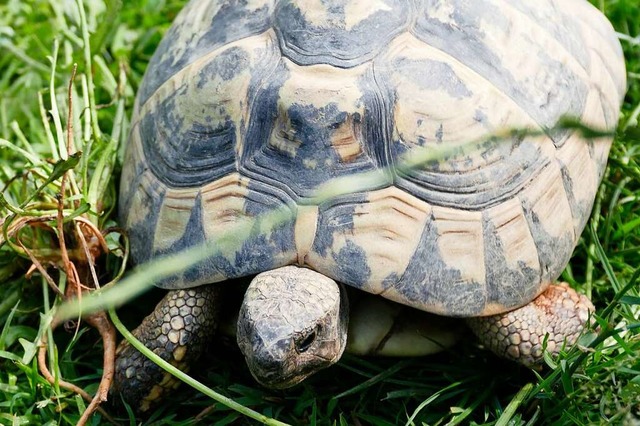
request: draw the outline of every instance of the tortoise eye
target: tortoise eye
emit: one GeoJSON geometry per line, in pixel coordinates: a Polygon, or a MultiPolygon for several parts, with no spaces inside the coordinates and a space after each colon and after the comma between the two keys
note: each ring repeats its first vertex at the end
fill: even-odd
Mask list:
{"type": "Polygon", "coordinates": [[[312,331],[301,340],[300,341],[296,343],[296,351],[299,353],[305,353],[312,345],[315,341],[317,336],[317,329],[315,329],[312,331]]]}

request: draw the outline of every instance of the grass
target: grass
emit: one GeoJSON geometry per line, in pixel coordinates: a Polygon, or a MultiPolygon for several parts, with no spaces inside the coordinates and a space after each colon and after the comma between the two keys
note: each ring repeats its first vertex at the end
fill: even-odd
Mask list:
{"type": "MultiPolygon", "coordinates": [[[[7,1],[0,5],[0,181],[5,202],[0,207],[4,233],[15,232],[13,243],[0,245],[0,388],[0,424],[77,424],[87,403],[57,383],[51,384],[37,371],[37,343],[47,336],[50,362],[55,373],[94,395],[102,372],[100,335],[90,327],[70,325],[70,332],[48,328],[60,300],[43,277],[68,290],[67,272],[57,250],[59,229],[71,236],[68,247],[81,258],[83,245],[76,239],[91,229],[108,230],[114,226],[117,170],[134,95],[151,54],[183,2],[174,0],[151,0],[132,2],[88,0],[84,4],[89,35],[81,30],[82,18],[73,0],[7,1]],[[30,264],[29,251],[42,261],[44,272],[25,277],[30,264]],[[69,112],[68,91],[74,63],[78,63],[78,74],[71,86],[72,108],[69,112]],[[67,134],[83,155],[69,156],[67,134]],[[91,49],[84,49],[83,37],[90,37],[91,49]],[[58,220],[59,204],[63,209],[64,223],[58,220]],[[73,130],[66,128],[69,114],[73,119],[73,130]]],[[[346,357],[337,365],[289,391],[268,391],[254,383],[234,344],[222,336],[191,376],[211,388],[264,415],[292,424],[361,424],[384,425],[409,424],[637,424],[640,420],[640,350],[637,271],[640,264],[640,149],[640,5],[631,0],[602,0],[593,2],[605,12],[619,32],[627,60],[629,87],[608,167],[592,216],[563,278],[589,295],[597,306],[600,331],[585,334],[579,348],[568,351],[537,372],[502,361],[479,349],[470,337],[450,352],[431,357],[401,360],[346,357]]],[[[183,425],[199,420],[205,424],[252,423],[235,411],[184,385],[173,400],[156,411],[144,424],[183,425]]],[[[108,234],[96,274],[103,285],[119,274],[126,250],[118,244],[116,233],[108,234]]],[[[162,294],[153,290],[119,312],[126,324],[133,327],[162,294]]],[[[105,422],[105,417],[98,413],[90,421],[93,425],[105,422]]],[[[130,423],[125,414],[119,421],[130,423]]]]}

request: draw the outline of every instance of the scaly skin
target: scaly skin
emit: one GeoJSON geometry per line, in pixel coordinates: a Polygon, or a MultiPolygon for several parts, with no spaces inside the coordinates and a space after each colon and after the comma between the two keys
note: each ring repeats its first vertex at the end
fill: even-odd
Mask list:
{"type": "MultiPolygon", "coordinates": [[[[347,297],[334,281],[306,268],[289,266],[260,274],[254,278],[245,295],[238,322],[238,343],[254,376],[262,384],[275,388],[290,387],[317,371],[335,363],[340,357],[346,345],[348,317],[347,297]]],[[[594,307],[586,297],[577,293],[566,284],[552,285],[532,302],[520,308],[503,314],[467,319],[468,324],[483,344],[498,355],[531,367],[542,360],[545,336],[548,351],[556,355],[565,341],[569,346],[575,343],[594,307]]],[[[135,336],[162,358],[184,371],[200,356],[206,343],[210,341],[217,325],[218,306],[213,300],[218,297],[219,287],[209,285],[190,289],[169,292],[156,308],[134,332],[135,336]]],[[[179,385],[179,381],[142,355],[125,341],[118,348],[113,392],[120,393],[137,412],[146,412],[179,385]]],[[[454,339],[443,339],[443,347],[453,345],[454,339]]],[[[404,346],[396,353],[385,353],[390,356],[404,354],[404,346]]],[[[415,346],[415,339],[411,337],[408,344],[415,346]]],[[[427,333],[428,337],[437,336],[432,331],[427,333]]],[[[359,322],[370,323],[364,316],[359,322]]],[[[381,311],[373,316],[379,320],[381,311]]]]}
{"type": "MultiPolygon", "coordinates": [[[[183,371],[188,371],[190,365],[200,357],[206,344],[210,341],[216,329],[218,306],[214,301],[220,289],[214,285],[207,285],[191,289],[171,291],[162,299],[151,314],[133,331],[134,335],[150,349],[162,358],[183,371]]],[[[117,349],[116,369],[112,393],[122,395],[123,399],[138,412],[145,412],[160,402],[164,396],[179,385],[180,381],[162,369],[134,348],[125,339],[117,349]]]]}
{"type": "Polygon", "coordinates": [[[532,366],[542,361],[544,337],[548,334],[546,350],[555,356],[560,350],[564,342],[569,346],[574,344],[584,329],[590,313],[596,310],[587,297],[576,292],[564,282],[557,285],[552,285],[532,302],[518,309],[501,314],[485,317],[471,318],[467,319],[467,323],[483,344],[499,356],[514,360],[527,366],[532,366]]]}

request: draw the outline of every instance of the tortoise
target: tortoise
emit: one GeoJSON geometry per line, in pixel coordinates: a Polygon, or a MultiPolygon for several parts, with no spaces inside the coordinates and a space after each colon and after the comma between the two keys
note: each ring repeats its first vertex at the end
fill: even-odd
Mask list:
{"type": "MultiPolygon", "coordinates": [[[[569,260],[588,219],[604,171],[626,84],[623,56],[614,31],[600,12],[584,0],[483,0],[469,1],[347,0],[194,0],[186,5],[164,37],[150,63],[137,96],[121,179],[119,216],[130,237],[132,259],[137,264],[194,247],[199,259],[156,285],[170,291],[134,333],[150,348],[184,370],[203,352],[216,327],[219,306],[228,303],[222,291],[241,277],[252,277],[237,318],[237,342],[255,379],[268,387],[285,388],[336,362],[346,347],[349,326],[356,338],[371,340],[366,331],[383,323],[382,312],[402,306],[444,317],[464,318],[483,344],[498,354],[530,366],[540,361],[545,349],[552,354],[575,342],[594,308],[588,299],[557,280],[569,260]],[[365,314],[349,317],[345,286],[376,296],[364,301],[365,314]],[[574,127],[557,125],[565,116],[609,133],[589,139],[574,127]],[[439,153],[418,162],[425,151],[439,153]]],[[[125,342],[118,350],[115,390],[143,411],[176,384],[125,342]]],[[[392,325],[374,345],[380,354],[419,355],[435,348],[414,348],[417,324],[434,317],[422,316],[386,353],[384,347],[397,330],[392,325]]],[[[453,341],[451,323],[437,323],[429,332],[445,347],[453,341]]]]}

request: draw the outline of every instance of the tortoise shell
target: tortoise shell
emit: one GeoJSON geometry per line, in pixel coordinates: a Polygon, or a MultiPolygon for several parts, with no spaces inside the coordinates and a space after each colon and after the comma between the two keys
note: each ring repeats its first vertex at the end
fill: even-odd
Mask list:
{"type": "Polygon", "coordinates": [[[555,124],[566,114],[600,130],[615,130],[626,82],[622,50],[608,21],[584,0],[477,0],[471,1],[339,0],[193,0],[181,12],[154,54],[139,91],[122,175],[120,216],[130,234],[132,257],[136,264],[206,242],[213,248],[208,258],[157,284],[165,288],[184,288],[249,275],[291,264],[305,265],[335,280],[416,308],[449,316],[476,316],[506,311],[529,302],[557,278],[566,265],[589,216],[606,161],[612,138],[586,139],[572,129],[558,129],[555,124]],[[402,166],[425,147],[450,147],[443,156],[410,169],[402,166]],[[333,197],[318,201],[317,192],[336,179],[347,188],[333,197]],[[257,219],[273,211],[283,212],[287,220],[268,223],[257,219]],[[499,139],[489,137],[510,128],[531,129],[499,139]],[[372,185],[348,187],[370,178],[372,185]]]}

